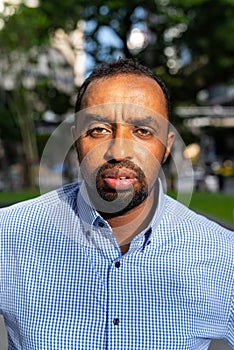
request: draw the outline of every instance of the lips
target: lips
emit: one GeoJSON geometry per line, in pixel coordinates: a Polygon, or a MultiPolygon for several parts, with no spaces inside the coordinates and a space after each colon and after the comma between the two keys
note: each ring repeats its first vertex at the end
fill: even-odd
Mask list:
{"type": "Polygon", "coordinates": [[[137,179],[137,177],[135,173],[134,172],[127,169],[108,169],[103,172],[102,177],[103,180],[106,185],[111,189],[122,191],[128,190],[131,189],[134,183],[137,179]]]}

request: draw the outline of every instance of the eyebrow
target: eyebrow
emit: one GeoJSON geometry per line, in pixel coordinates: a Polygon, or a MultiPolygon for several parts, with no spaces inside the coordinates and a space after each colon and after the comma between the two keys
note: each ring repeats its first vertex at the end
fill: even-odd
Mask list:
{"type": "MultiPolygon", "coordinates": [[[[145,116],[138,119],[137,117],[137,119],[133,117],[128,117],[128,120],[125,122],[128,124],[142,126],[153,126],[157,127],[158,130],[159,128],[159,123],[154,117],[150,116],[145,116]]],[[[98,122],[102,123],[115,124],[116,122],[111,119],[107,117],[102,116],[97,114],[85,114],[85,119],[87,118],[87,122],[86,120],[84,120],[84,124],[90,123],[93,122],[98,122]]]]}
{"type": "Polygon", "coordinates": [[[97,122],[112,123],[114,122],[106,117],[96,114],[85,114],[85,117],[84,122],[87,123],[94,122],[92,121],[97,122]],[[87,117],[87,121],[86,119],[87,117]]]}
{"type": "Polygon", "coordinates": [[[147,126],[151,126],[153,125],[157,127],[158,129],[159,127],[159,123],[154,117],[150,116],[144,116],[146,117],[142,117],[136,120],[136,119],[130,117],[129,119],[129,123],[135,125],[147,126]],[[133,123],[131,123],[131,119],[133,119],[133,123]]]}

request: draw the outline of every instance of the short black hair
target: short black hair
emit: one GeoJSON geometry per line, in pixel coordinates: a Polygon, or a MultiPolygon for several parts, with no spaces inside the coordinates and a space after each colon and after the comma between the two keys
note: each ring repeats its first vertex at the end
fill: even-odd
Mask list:
{"type": "Polygon", "coordinates": [[[86,90],[90,83],[97,79],[106,78],[123,74],[130,74],[143,75],[153,79],[157,82],[161,89],[165,97],[168,115],[168,119],[170,119],[171,107],[169,94],[167,88],[165,84],[152,70],[145,66],[140,63],[137,59],[133,58],[119,58],[117,61],[109,63],[103,63],[99,66],[97,66],[85,81],[84,81],[79,90],[77,96],[75,108],[75,114],[81,110],[81,105],[82,99],[86,91],[86,90]]]}

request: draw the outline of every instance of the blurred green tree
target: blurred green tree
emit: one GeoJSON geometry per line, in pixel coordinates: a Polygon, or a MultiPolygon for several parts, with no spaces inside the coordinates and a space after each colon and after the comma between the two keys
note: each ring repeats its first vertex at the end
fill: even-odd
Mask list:
{"type": "MultiPolygon", "coordinates": [[[[30,8],[23,4],[15,8],[14,15],[2,15],[2,20],[5,24],[0,32],[1,49],[8,53],[15,50],[27,52],[33,47],[41,47],[50,43],[51,36],[58,28],[62,28],[68,33],[75,29],[79,19],[83,19],[87,23],[85,31],[86,43],[85,49],[92,57],[95,63],[113,59],[122,54],[128,57],[136,55],[147,64],[156,69],[171,82],[173,86],[177,86],[179,80],[189,88],[188,98],[194,98],[194,92],[203,87],[222,82],[230,77],[230,72],[233,72],[233,62],[234,0],[172,0],[148,0],[144,2],[137,0],[127,2],[122,0],[102,1],[92,1],[58,0],[56,4],[46,0],[41,0],[39,5],[36,9],[30,8]],[[133,28],[137,28],[145,34],[145,42],[140,49],[129,49],[128,42],[133,28]],[[107,39],[107,27],[111,29],[113,34],[107,39]]],[[[178,94],[178,98],[184,100],[185,97],[178,94]]]]}
{"type": "Polygon", "coordinates": [[[68,35],[76,29],[79,20],[84,20],[85,49],[89,63],[88,70],[96,63],[107,61],[123,56],[130,57],[134,55],[157,72],[170,88],[173,105],[182,104],[195,104],[198,91],[230,80],[233,75],[233,64],[234,50],[233,43],[234,21],[234,0],[149,0],[143,1],[133,0],[128,2],[121,0],[98,1],[82,0],[78,2],[74,0],[59,0],[55,3],[47,0],[41,0],[37,8],[26,7],[27,1],[16,6],[6,2],[4,9],[0,15],[0,36],[1,50],[0,55],[2,79],[1,89],[14,95],[14,99],[5,103],[7,113],[2,113],[0,119],[2,135],[12,122],[11,117],[15,114],[15,110],[11,108],[17,99],[24,101],[25,110],[20,111],[21,117],[17,119],[23,137],[26,141],[25,149],[28,166],[37,160],[33,137],[33,120],[47,110],[54,110],[56,114],[60,109],[65,113],[72,105],[72,101],[69,97],[73,95],[75,88],[67,60],[56,62],[49,60],[51,42],[55,36],[58,29],[62,29],[68,35]],[[67,77],[68,83],[63,85],[57,83],[63,74],[67,77]],[[24,135],[27,127],[29,138],[24,135]],[[60,73],[55,72],[60,65],[60,73]],[[54,96],[59,96],[54,104],[54,96]],[[30,154],[30,150],[34,149],[34,155],[30,154]],[[38,69],[38,65],[45,70],[38,69]],[[47,60],[42,60],[47,55],[47,60]]]}

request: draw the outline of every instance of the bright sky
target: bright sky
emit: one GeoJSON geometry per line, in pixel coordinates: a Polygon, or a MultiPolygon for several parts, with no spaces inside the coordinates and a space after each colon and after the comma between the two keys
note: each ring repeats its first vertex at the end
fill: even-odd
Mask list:
{"type": "Polygon", "coordinates": [[[0,0],[0,12],[3,12],[4,8],[4,3],[7,2],[13,5],[17,5],[22,1],[20,0],[10,0],[6,1],[4,0],[0,0]]]}
{"type": "Polygon", "coordinates": [[[23,1],[26,6],[34,8],[39,6],[39,0],[22,0],[24,1],[20,0],[0,0],[0,12],[3,12],[4,10],[4,3],[6,3],[14,5],[14,6],[19,5],[23,1]]]}

